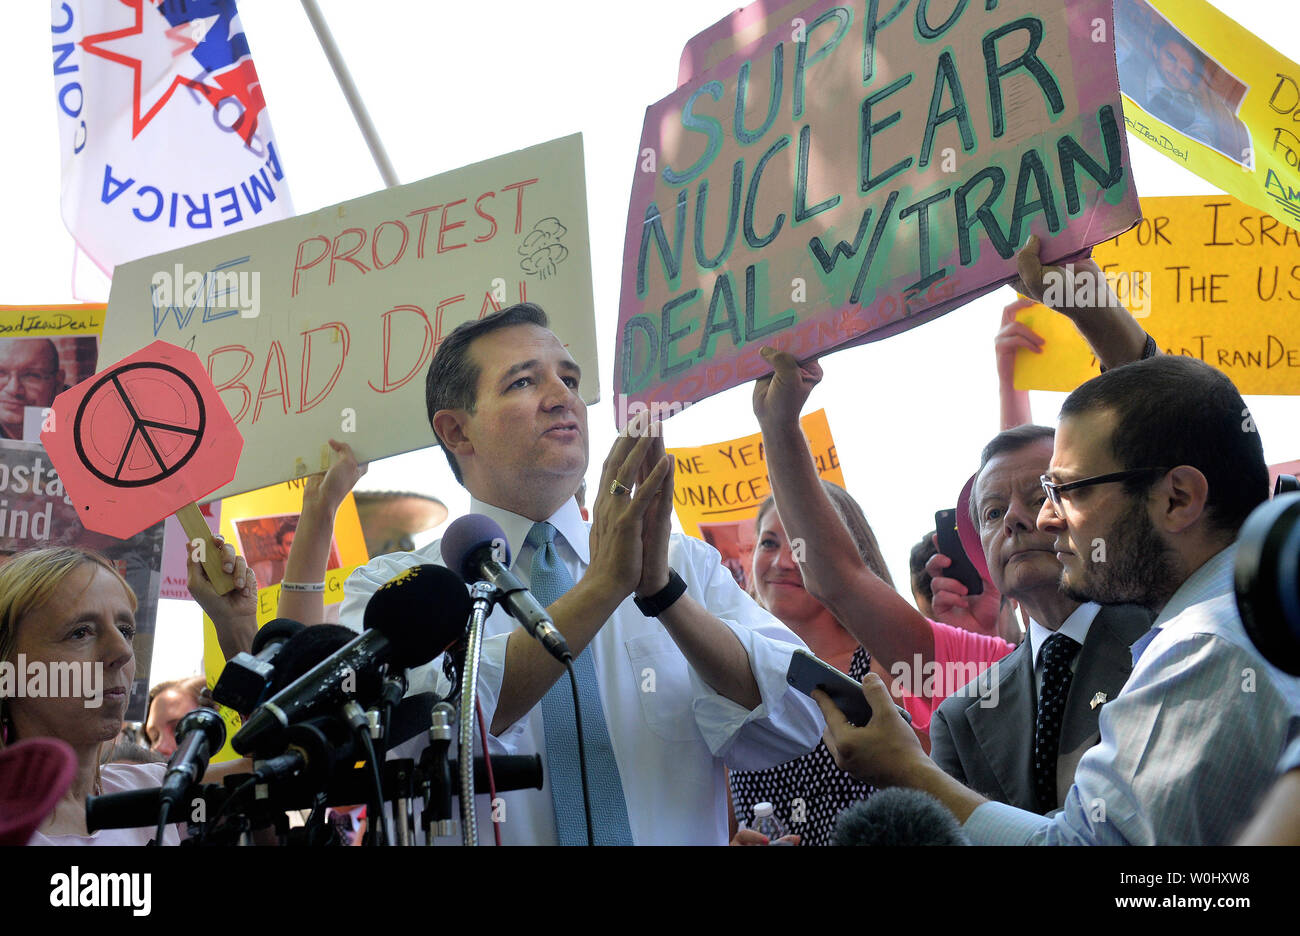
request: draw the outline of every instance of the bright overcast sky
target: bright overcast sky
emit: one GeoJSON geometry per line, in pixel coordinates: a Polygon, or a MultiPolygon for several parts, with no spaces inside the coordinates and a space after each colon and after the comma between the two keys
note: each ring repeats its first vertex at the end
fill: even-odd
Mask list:
{"type": "MultiPolygon", "coordinates": [[[[401,181],[410,182],[499,154],[579,131],[584,135],[602,400],[590,412],[593,482],[614,435],[611,374],[624,227],[644,109],[674,89],[681,48],[688,38],[734,10],[738,0],[658,0],[654,3],[487,0],[469,5],[406,0],[319,0],[401,181]]],[[[933,526],[934,510],[952,505],[998,423],[992,340],[1011,292],[1007,287],[903,335],[835,354],[825,360],[826,378],[809,405],[826,408],[850,491],[861,502],[905,596],[908,549],[933,526]]],[[[47,4],[26,0],[5,5],[4,66],[7,87],[0,304],[71,302],[73,243],[59,215],[59,158],[47,4]]],[[[302,213],[367,194],[383,185],[298,1],[242,0],[239,5],[296,209],[302,213]]],[[[443,499],[454,518],[468,510],[468,495],[453,481],[439,450],[427,449],[373,465],[361,488],[416,490],[443,499]]],[[[756,431],[746,385],[703,402],[669,421],[668,445],[699,445],[756,431]]],[[[189,602],[163,601],[158,626],[153,681],[196,671],[200,652],[197,609],[189,602]]],[[[1291,59],[1300,62],[1300,42],[1293,5],[1281,0],[1218,0],[1217,5],[1291,59]]],[[[1133,169],[1141,195],[1209,194],[1218,190],[1130,136],[1133,169]]],[[[1270,463],[1300,458],[1300,405],[1292,398],[1250,398],[1270,463]]],[[[107,282],[83,264],[76,299],[106,300],[107,282]]],[[[1034,393],[1034,421],[1053,424],[1063,394],[1034,393]]]]}

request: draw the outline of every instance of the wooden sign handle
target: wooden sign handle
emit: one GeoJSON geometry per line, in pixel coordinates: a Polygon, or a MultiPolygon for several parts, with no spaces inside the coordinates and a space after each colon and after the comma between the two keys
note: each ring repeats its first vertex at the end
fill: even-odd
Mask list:
{"type": "Polygon", "coordinates": [[[221,551],[215,542],[212,534],[197,505],[190,503],[176,512],[175,517],[180,523],[187,537],[187,552],[196,539],[205,542],[203,567],[217,594],[223,595],[235,589],[233,577],[222,569],[221,551]]]}

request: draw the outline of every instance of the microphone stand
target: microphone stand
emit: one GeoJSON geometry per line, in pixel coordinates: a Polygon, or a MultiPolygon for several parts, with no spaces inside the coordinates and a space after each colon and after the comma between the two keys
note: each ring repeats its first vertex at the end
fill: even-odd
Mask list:
{"type": "Polygon", "coordinates": [[[462,841],[465,846],[477,845],[477,826],[474,794],[473,731],[475,720],[477,676],[485,622],[495,601],[497,589],[488,582],[478,581],[471,586],[473,604],[468,629],[468,638],[459,699],[459,753],[460,799],[462,826],[462,841]]]}

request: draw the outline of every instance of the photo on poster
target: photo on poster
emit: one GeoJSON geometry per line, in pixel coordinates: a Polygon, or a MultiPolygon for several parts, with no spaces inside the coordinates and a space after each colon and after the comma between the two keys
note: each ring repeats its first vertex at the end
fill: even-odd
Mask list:
{"type": "Polygon", "coordinates": [[[1243,166],[1253,168],[1253,153],[1248,129],[1238,115],[1249,88],[1182,33],[1145,0],[1115,0],[1116,54],[1121,91],[1142,109],[1173,128],[1243,166]]]}
{"type": "Polygon", "coordinates": [[[699,522],[701,537],[721,554],[722,565],[732,573],[741,588],[752,594],[751,583],[754,553],[756,545],[756,525],[753,516],[739,521],[711,523],[699,522]]]}
{"type": "Polygon", "coordinates": [[[0,438],[38,442],[47,410],[57,395],[94,374],[97,357],[98,339],[88,336],[24,337],[0,337],[0,438]]]}
{"type": "MultiPolygon", "coordinates": [[[[239,553],[244,556],[254,572],[260,589],[279,584],[284,578],[285,566],[300,518],[299,514],[280,514],[257,517],[233,519],[239,553]]],[[[339,568],[342,563],[338,541],[332,536],[327,569],[339,568]]]]}

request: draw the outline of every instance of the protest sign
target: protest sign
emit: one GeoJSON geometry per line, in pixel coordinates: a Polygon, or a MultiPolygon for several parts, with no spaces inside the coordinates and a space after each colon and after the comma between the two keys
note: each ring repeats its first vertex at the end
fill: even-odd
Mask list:
{"type": "Polygon", "coordinates": [[[243,442],[195,354],[162,341],[157,341],[97,373],[55,397],[48,424],[39,436],[77,508],[80,521],[89,528],[123,540],[174,513],[189,539],[219,595],[232,590],[234,581],[222,570],[219,552],[211,546],[211,533],[195,502],[233,476],[243,442]]]}
{"type": "MultiPolygon", "coordinates": [[[[305,479],[297,479],[222,500],[221,535],[245,558],[255,574],[260,590],[280,583],[302,509],[305,479]]],[[[327,568],[365,564],[369,559],[353,495],[349,492],[335,515],[331,548],[327,568]]]]}
{"type": "MultiPolygon", "coordinates": [[[[768,372],[758,350],[769,343],[803,357],[889,336],[934,318],[1015,276],[1014,253],[1031,232],[1043,236],[1048,260],[1060,259],[1128,229],[1139,217],[1120,119],[1109,0],[1043,4],[1020,0],[989,5],[960,1],[936,5],[809,5],[791,22],[773,22],[771,30],[690,80],[647,111],[628,209],[614,387],[631,402],[615,408],[618,423],[645,407],[667,416],[692,402],[768,372]]],[[[723,31],[742,28],[740,11],[723,31]]]]}
{"type": "MultiPolygon", "coordinates": [[[[212,689],[216,684],[226,663],[214,626],[210,618],[205,614],[203,618],[203,648],[204,670],[208,688],[212,689]]],[[[338,608],[344,597],[343,585],[348,576],[356,569],[356,564],[330,569],[325,576],[326,589],[324,597],[327,621],[337,622],[338,608]]],[[[240,755],[234,751],[230,741],[243,725],[239,714],[232,709],[219,705],[218,710],[226,724],[226,741],[218,754],[213,755],[212,762],[220,762],[237,759],[240,755]]],[[[276,618],[280,591],[279,585],[259,588],[256,617],[258,628],[276,618]]]]}
{"type": "MultiPolygon", "coordinates": [[[[1227,195],[1142,198],[1143,221],[1127,234],[1094,248],[1094,260],[1114,280],[1117,292],[1164,352],[1196,357],[1224,371],[1244,394],[1300,394],[1300,322],[1293,311],[1300,296],[1300,232],[1279,223],[1277,219],[1227,195]]],[[[1068,391],[1098,373],[1097,361],[1070,321],[1039,304],[1024,310],[1016,316],[1046,340],[1042,354],[1021,349],[1016,355],[1015,388],[1068,391]]],[[[1086,307],[1093,299],[1082,294],[1064,298],[1086,307]]]]}
{"type": "Polygon", "coordinates": [[[247,443],[236,477],[211,496],[225,497],[329,468],[329,437],[346,440],[363,462],[434,444],[425,406],[424,376],[434,351],[454,327],[521,300],[537,302],[550,314],[552,327],[584,371],[583,394],[589,403],[599,398],[582,143],[576,134],[304,215],[117,267],[112,287],[102,355],[112,361],[159,337],[197,352],[247,443]]]}
{"type": "Polygon", "coordinates": [[[137,721],[144,717],[155,628],[162,550],[163,527],[160,522],[121,540],[86,529],[78,518],[78,511],[45,450],[37,443],[0,439],[0,562],[22,550],[75,545],[104,554],[122,574],[136,596],[135,672],[126,717],[137,721]]]}
{"type": "MultiPolygon", "coordinates": [[[[747,585],[755,542],[753,520],[759,507],[770,493],[761,432],[749,436],[703,446],[667,449],[676,459],[674,506],[679,521],[687,534],[703,539],[719,551],[725,565],[743,587],[747,585]]],[[[822,479],[844,486],[843,474],[824,409],[802,416],[800,422],[822,479]]]]}
{"type": "Polygon", "coordinates": [[[0,306],[0,438],[37,441],[55,397],[64,390],[91,375],[95,370],[98,340],[104,322],[105,308],[103,304],[0,306]]]}
{"type": "Polygon", "coordinates": [[[1290,226],[1300,229],[1300,68],[1206,0],[1115,0],[1116,53],[1127,129],[1188,170],[1290,226]]]}

